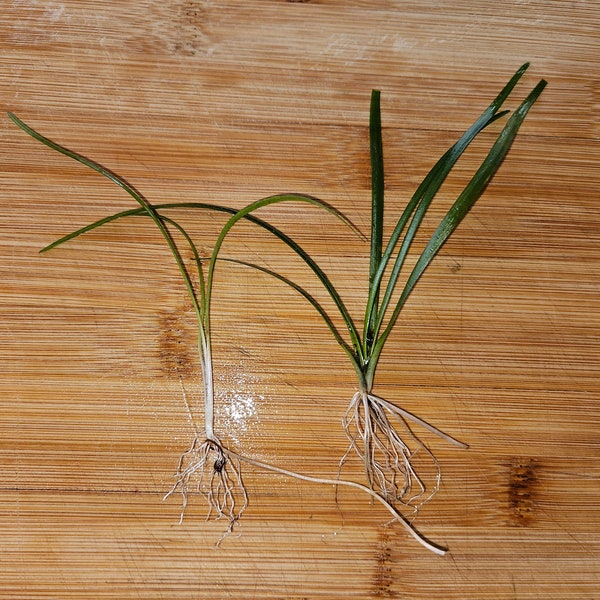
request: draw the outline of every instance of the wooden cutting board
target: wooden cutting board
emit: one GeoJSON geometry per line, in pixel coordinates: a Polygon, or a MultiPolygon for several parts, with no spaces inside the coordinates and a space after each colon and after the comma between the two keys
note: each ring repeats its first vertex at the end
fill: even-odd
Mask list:
{"type": "MultiPolygon", "coordinates": [[[[550,84],[528,118],[499,174],[417,287],[385,351],[377,375],[376,392],[471,445],[465,452],[417,429],[439,460],[443,478],[440,491],[413,521],[426,537],[450,549],[443,558],[427,552],[363,492],[314,484],[244,466],[249,505],[237,529],[216,548],[225,523],[206,520],[206,500],[191,496],[180,526],[181,498],[162,499],[203,415],[193,313],[169,253],[148,222],[131,220],[113,224],[41,257],[37,250],[60,236],[101,217],[133,207],[133,200],[101,177],[41,146],[1,116],[0,324],[0,598],[216,598],[591,599],[600,597],[599,241],[598,4],[592,1],[402,2],[390,0],[214,1],[5,1],[0,24],[0,104],[43,133],[118,172],[154,202],[206,201],[238,208],[265,195],[290,191],[314,194],[336,206],[366,233],[369,227],[368,105],[371,88],[381,89],[386,167],[388,233],[410,195],[435,161],[487,105],[522,62],[532,62],[510,108],[543,76],[550,84]]],[[[357,385],[352,367],[310,305],[284,285],[234,265],[222,265],[217,274],[214,307],[214,342],[218,431],[231,447],[255,458],[313,476],[334,477],[347,444],[340,421],[357,385]]],[[[369,248],[327,214],[304,205],[291,204],[268,208],[261,214],[305,244],[330,276],[358,321],[364,308],[369,248]]],[[[244,226],[225,244],[224,253],[288,273],[320,299],[326,298],[311,274],[285,249],[251,226],[244,226]]],[[[426,226],[433,227],[492,142],[492,132],[472,147],[443,189],[426,226]]],[[[177,213],[206,252],[223,222],[215,215],[177,213]]],[[[349,462],[343,475],[361,482],[361,465],[349,462]]]]}

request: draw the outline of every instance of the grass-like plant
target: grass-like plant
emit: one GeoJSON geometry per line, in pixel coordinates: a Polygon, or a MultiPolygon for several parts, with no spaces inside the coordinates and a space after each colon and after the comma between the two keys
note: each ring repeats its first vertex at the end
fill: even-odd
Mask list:
{"type": "MultiPolygon", "coordinates": [[[[312,304],[321,316],[352,363],[358,379],[358,389],[353,396],[342,419],[344,429],[349,439],[349,448],[340,461],[340,470],[350,456],[357,455],[362,462],[369,487],[393,503],[399,502],[416,510],[438,491],[441,479],[439,465],[433,453],[414,432],[409,423],[415,423],[454,445],[464,449],[468,446],[411,413],[376,394],[374,388],[376,370],[383,349],[405,305],[415,286],[435,256],[482,194],[504,160],[525,117],[548,83],[544,79],[539,82],[511,115],[480,165],[451,206],[419,254],[413,267],[407,267],[407,257],[430,205],[454,166],[472,141],[487,127],[510,112],[501,108],[529,66],[526,62],[511,78],[499,94],[481,115],[435,164],[419,186],[400,215],[384,247],[384,172],[380,102],[380,91],[372,91],[370,111],[371,204],[370,266],[368,276],[368,298],[360,329],[327,275],[303,249],[291,239],[277,234],[305,261],[325,287],[341,316],[348,335],[341,334],[324,307],[305,289],[279,274],[264,270],[290,285],[312,304]],[[400,433],[394,424],[400,424],[400,433]]],[[[213,257],[217,255],[228,231],[240,220],[265,205],[288,200],[281,197],[257,201],[233,215],[223,229],[214,248],[213,257]]]]}
{"type": "MultiPolygon", "coordinates": [[[[197,245],[182,225],[164,213],[167,209],[186,208],[209,210],[234,215],[240,212],[235,209],[214,204],[194,202],[182,203],[152,204],[133,186],[123,178],[102,165],[45,137],[12,113],[8,113],[10,120],[35,139],[56,151],[96,171],[124,190],[139,204],[139,208],[122,211],[94,222],[62,237],[41,249],[42,254],[86,233],[121,218],[137,216],[150,217],[166,242],[174,258],[195,311],[198,328],[198,352],[203,384],[204,412],[203,428],[196,428],[191,445],[182,455],[177,468],[175,483],[165,498],[176,492],[182,495],[181,521],[184,515],[189,491],[195,491],[205,496],[211,513],[228,521],[223,537],[230,533],[247,507],[248,497],[242,478],[240,465],[242,461],[257,467],[286,476],[321,484],[350,487],[364,492],[383,505],[404,528],[426,548],[437,554],[444,554],[446,550],[423,536],[387,499],[363,484],[354,481],[311,476],[272,465],[245,455],[225,445],[215,431],[215,402],[211,339],[211,302],[218,251],[217,247],[210,258],[200,257],[197,245]],[[192,269],[188,267],[184,254],[185,247],[191,253],[192,269]],[[202,263],[208,262],[207,269],[202,263]]],[[[282,194],[260,200],[261,205],[285,201],[305,202],[323,208],[338,218],[360,236],[360,232],[337,210],[317,198],[301,194],[282,194]]],[[[283,240],[302,253],[287,235],[269,223],[250,214],[246,214],[245,218],[283,240]]],[[[234,260],[238,262],[278,276],[267,269],[244,261],[234,260]]],[[[218,237],[218,247],[222,244],[226,231],[218,237]]],[[[190,409],[183,389],[186,408],[190,409]]]]}
{"type": "Polygon", "coordinates": [[[248,500],[240,472],[240,461],[307,481],[358,488],[383,504],[419,542],[434,552],[442,555],[446,550],[423,537],[394,505],[398,502],[416,509],[435,494],[440,485],[440,470],[435,456],[413,431],[408,422],[415,423],[459,447],[468,446],[411,413],[374,394],[375,371],[383,349],[414,287],[439,250],[483,192],[505,157],[527,113],[547,83],[541,80],[510,117],[478,169],[445,215],[419,255],[412,269],[406,268],[406,259],[428,208],[455,164],[475,137],[488,126],[509,112],[500,110],[527,68],[526,63],[515,74],[486,110],[432,168],[405,207],[384,247],[384,175],[379,91],[372,91],[370,113],[370,146],[372,181],[370,255],[367,302],[360,329],[328,276],[304,248],[284,232],[254,215],[255,211],[272,204],[292,201],[309,203],[325,209],[358,233],[349,220],[331,206],[312,196],[300,194],[283,194],[261,199],[240,210],[199,202],[152,204],[124,179],[101,165],[48,139],[9,112],[10,118],[23,130],[42,143],[98,172],[126,191],[140,206],[104,218],[63,237],[41,250],[46,251],[91,230],[123,217],[144,216],[151,218],[170,248],[194,308],[198,324],[198,349],[204,388],[204,425],[180,460],[175,484],[167,496],[176,491],[182,492],[184,510],[190,486],[206,495],[211,510],[228,521],[228,533],[244,511],[248,500]],[[358,388],[342,418],[343,426],[349,439],[349,448],[340,461],[340,471],[336,479],[314,477],[279,468],[245,456],[224,445],[214,430],[215,410],[210,327],[211,301],[215,270],[225,238],[240,219],[246,219],[280,239],[302,258],[324,286],[343,319],[347,333],[340,331],[323,305],[308,291],[283,275],[261,266],[237,259],[232,260],[264,272],[291,286],[316,309],[353,365],[358,379],[358,388]],[[218,236],[210,257],[200,257],[196,244],[184,228],[165,213],[174,208],[182,208],[220,211],[231,215],[218,236]],[[364,464],[367,486],[340,478],[342,466],[355,453],[364,464]],[[427,457],[434,473],[433,484],[429,485],[417,466],[421,456],[427,457]],[[181,242],[191,253],[196,282],[180,248],[181,242]],[[396,429],[395,422],[400,423],[402,434],[396,429]]]}

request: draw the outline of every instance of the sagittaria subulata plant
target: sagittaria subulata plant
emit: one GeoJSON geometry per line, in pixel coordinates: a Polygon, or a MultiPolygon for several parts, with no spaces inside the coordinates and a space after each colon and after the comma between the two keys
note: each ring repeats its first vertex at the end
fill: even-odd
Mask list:
{"type": "MultiPolygon", "coordinates": [[[[208,519],[212,513],[219,519],[226,519],[227,526],[219,542],[231,532],[247,507],[248,497],[241,473],[241,461],[282,475],[320,484],[351,487],[366,493],[381,504],[391,513],[393,520],[401,523],[407,531],[425,547],[438,554],[443,554],[445,549],[429,541],[387,500],[364,484],[348,480],[311,476],[272,465],[245,455],[223,443],[215,430],[215,400],[211,341],[210,310],[217,252],[213,254],[206,273],[196,244],[182,225],[162,212],[174,208],[194,208],[236,214],[236,209],[205,203],[176,203],[152,205],[145,197],[124,179],[98,163],[47,138],[29,126],[10,112],[9,117],[22,129],[40,142],[96,171],[126,191],[139,204],[139,208],[123,211],[99,220],[62,237],[40,250],[46,252],[91,230],[121,218],[133,216],[146,216],[152,219],[170,248],[195,311],[198,325],[198,353],[203,381],[204,415],[202,427],[194,426],[194,435],[190,446],[181,456],[176,473],[175,482],[165,498],[178,491],[182,496],[181,523],[186,508],[189,491],[195,491],[205,496],[209,507],[208,519]],[[180,244],[192,254],[192,268],[188,269],[180,244]],[[174,233],[178,235],[179,243],[175,238],[174,233]]],[[[318,199],[300,194],[287,194],[269,197],[269,201],[295,200],[320,206],[335,215],[361,235],[342,214],[318,199]]],[[[275,227],[249,214],[246,218],[284,240],[290,239],[275,227]]],[[[261,266],[237,260],[236,262],[264,270],[261,266]]],[[[182,385],[185,403],[188,409],[187,397],[182,385]]]]}
{"type": "Polygon", "coordinates": [[[198,351],[203,380],[204,424],[197,431],[189,448],[181,457],[174,485],[167,496],[178,490],[183,496],[182,518],[189,490],[194,489],[206,496],[210,509],[227,521],[227,535],[247,507],[248,498],[240,472],[240,460],[288,476],[319,483],[349,486],[365,491],[382,504],[422,545],[441,555],[445,549],[427,540],[395,506],[397,502],[417,508],[437,491],[441,477],[434,454],[419,439],[408,424],[410,420],[460,447],[467,446],[412,414],[373,393],[375,371],[379,357],[409,295],[432,259],[482,193],[502,162],[525,116],[546,85],[542,79],[512,115],[481,165],[440,223],[406,279],[398,298],[393,297],[410,248],[428,207],[453,167],[473,139],[485,128],[508,112],[499,110],[529,65],[523,65],[481,116],[432,168],[403,211],[384,249],[383,246],[384,180],[379,91],[372,91],[370,115],[370,141],[372,184],[369,295],[360,332],[340,295],[327,275],[304,249],[285,233],[252,213],[268,205],[290,201],[310,203],[330,212],[360,235],[347,218],[328,204],[313,196],[302,194],[280,194],[261,199],[240,210],[202,202],[151,204],[135,187],[105,167],[43,136],[10,112],[9,117],[24,131],[42,143],[96,171],[126,191],[137,203],[139,207],[111,215],[60,238],[41,251],[47,251],[84,233],[123,217],[140,216],[150,217],[170,248],[195,311],[198,325],[198,351]],[[313,305],[349,358],[358,376],[358,390],[353,396],[341,421],[351,444],[340,462],[340,469],[350,455],[356,453],[364,463],[367,485],[343,479],[314,477],[276,467],[246,456],[224,445],[214,429],[215,409],[210,326],[211,301],[215,270],[225,238],[239,219],[247,219],[280,239],[302,258],[326,288],[344,320],[349,338],[340,333],[326,310],[309,292],[286,277],[262,266],[239,259],[231,260],[265,272],[291,286],[313,305]],[[172,208],[212,210],[230,214],[215,243],[210,257],[200,257],[197,245],[182,225],[166,214],[172,208]],[[434,484],[429,486],[415,468],[415,456],[419,452],[429,457],[437,469],[434,484]],[[180,245],[186,247],[193,257],[191,270],[185,263],[180,245]],[[393,423],[394,417],[402,426],[404,436],[397,431],[393,423]]]}
{"type": "MultiPolygon", "coordinates": [[[[529,66],[527,62],[519,68],[498,95],[481,115],[433,166],[402,211],[386,244],[383,239],[384,223],[384,171],[380,101],[380,91],[374,90],[371,95],[370,118],[371,204],[370,266],[368,276],[368,297],[360,329],[328,276],[302,248],[290,239],[283,240],[299,254],[325,287],[338,310],[345,326],[345,333],[340,332],[324,307],[304,288],[277,273],[267,272],[290,285],[313,305],[329,328],[354,367],[358,380],[358,390],[354,393],[341,421],[349,439],[349,448],[340,461],[340,469],[350,456],[357,455],[362,461],[368,486],[391,502],[410,506],[415,510],[437,493],[440,482],[440,469],[435,456],[414,432],[409,423],[417,424],[459,448],[468,448],[466,444],[443,432],[424,420],[376,394],[374,390],[376,369],[383,349],[417,283],[435,256],[482,194],[505,158],[528,112],[548,83],[543,79],[539,82],[510,116],[478,168],[453,203],[418,255],[412,269],[407,266],[407,257],[429,207],[453,168],[470,144],[483,130],[509,113],[501,108],[529,66]],[[426,456],[430,465],[424,465],[424,472],[435,473],[430,484],[415,465],[426,456]],[[394,424],[400,424],[400,433],[394,424]]],[[[234,224],[264,205],[289,200],[282,197],[257,201],[234,214],[225,226],[215,246],[213,256],[218,253],[224,237],[234,224]]]]}

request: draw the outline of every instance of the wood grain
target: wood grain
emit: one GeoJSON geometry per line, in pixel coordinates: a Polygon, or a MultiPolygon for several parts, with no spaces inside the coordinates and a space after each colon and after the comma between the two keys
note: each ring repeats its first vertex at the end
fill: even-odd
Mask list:
{"type": "MultiPolygon", "coordinates": [[[[239,207],[254,199],[282,191],[310,192],[331,202],[365,231],[369,223],[368,102],[371,88],[381,89],[389,222],[436,159],[474,119],[523,61],[533,65],[517,93],[518,97],[544,77],[550,84],[532,111],[501,171],[417,288],[380,364],[376,391],[470,444],[469,451],[455,450],[426,434],[442,465],[443,488],[414,521],[423,534],[451,549],[444,558],[428,554],[358,492],[314,485],[244,467],[250,502],[238,532],[216,548],[224,523],[207,521],[203,498],[191,498],[183,525],[179,525],[180,499],[163,500],[180,456],[194,434],[182,397],[182,381],[196,419],[202,416],[193,313],[166,249],[148,223],[115,224],[42,257],[37,251],[55,238],[94,219],[132,206],[130,199],[96,175],[40,146],[1,117],[0,350],[0,598],[230,598],[591,599],[600,597],[599,272],[599,7],[594,1],[412,2],[358,0],[162,1],[5,1],[0,29],[0,108],[14,112],[45,134],[119,172],[155,202],[204,200],[239,207]]],[[[307,303],[283,286],[231,265],[218,272],[215,344],[219,431],[240,452],[312,475],[334,476],[346,443],[339,420],[356,387],[352,368],[307,303]]],[[[313,251],[359,319],[365,298],[368,248],[319,211],[289,204],[263,213],[313,251]]],[[[322,291],[292,255],[254,229],[245,226],[225,245],[228,254],[260,260],[295,277],[323,299],[322,291]]],[[[426,225],[431,228],[493,138],[487,133],[460,162],[426,225]]],[[[222,220],[198,213],[185,221],[208,248],[222,220]]],[[[361,479],[360,465],[348,464],[346,475],[361,479]]]]}

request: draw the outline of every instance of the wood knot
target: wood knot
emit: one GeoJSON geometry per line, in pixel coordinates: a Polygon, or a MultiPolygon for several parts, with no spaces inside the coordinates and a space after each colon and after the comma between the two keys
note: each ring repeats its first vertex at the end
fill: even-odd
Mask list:
{"type": "Polygon", "coordinates": [[[180,4],[178,19],[176,19],[176,38],[174,41],[174,49],[176,53],[189,56],[200,55],[209,55],[213,49],[213,44],[208,29],[207,0],[185,0],[180,4]]]}
{"type": "Polygon", "coordinates": [[[192,349],[190,341],[194,339],[195,332],[188,322],[186,308],[174,311],[159,311],[159,320],[160,334],[158,347],[161,369],[164,374],[170,377],[185,377],[190,376],[195,372],[197,359],[192,349]]]}
{"type": "Polygon", "coordinates": [[[525,458],[516,458],[511,463],[509,469],[508,494],[508,503],[510,520],[513,525],[520,526],[525,526],[529,525],[533,517],[534,501],[534,490],[537,478],[537,465],[533,459],[525,458]]]}
{"type": "Polygon", "coordinates": [[[394,594],[391,588],[393,581],[393,576],[391,563],[393,559],[389,533],[385,528],[381,533],[379,541],[377,545],[375,554],[376,564],[375,568],[372,594],[374,598],[393,598],[394,594]]]}

